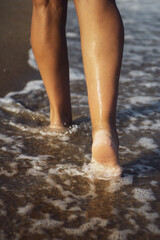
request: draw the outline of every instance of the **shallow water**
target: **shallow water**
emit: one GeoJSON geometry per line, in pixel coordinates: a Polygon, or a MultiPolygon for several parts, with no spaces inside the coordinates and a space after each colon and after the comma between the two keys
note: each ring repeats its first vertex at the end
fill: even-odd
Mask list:
{"type": "MultiPolygon", "coordinates": [[[[49,110],[47,96],[41,80],[29,82],[22,91],[10,93],[0,100],[0,143],[1,147],[0,152],[0,240],[50,239],[54,240],[67,239],[139,239],[160,239],[159,221],[160,215],[160,207],[159,203],[160,195],[159,187],[160,183],[160,140],[159,136],[160,122],[160,98],[159,79],[160,73],[159,10],[160,4],[159,0],[147,1],[136,1],[122,0],[118,2],[123,18],[126,32],[123,64],[120,82],[117,121],[120,143],[120,162],[124,169],[122,178],[107,180],[93,179],[87,168],[91,158],[91,128],[80,48],[80,42],[78,24],[73,3],[69,3],[67,33],[69,52],[72,105],[74,124],[65,134],[57,134],[48,130],[49,118],[49,110]]],[[[37,68],[30,49],[28,62],[32,67],[37,68]]]]}

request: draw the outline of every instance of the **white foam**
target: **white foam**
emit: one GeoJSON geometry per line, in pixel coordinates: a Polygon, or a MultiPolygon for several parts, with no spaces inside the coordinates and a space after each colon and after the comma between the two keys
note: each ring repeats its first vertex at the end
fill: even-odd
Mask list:
{"type": "Polygon", "coordinates": [[[6,146],[1,147],[1,151],[2,150],[6,152],[7,152],[9,148],[9,151],[16,154],[20,154],[21,152],[22,147],[23,149],[23,145],[22,141],[16,139],[16,137],[9,137],[3,134],[0,134],[0,139],[3,143],[4,145],[4,142],[6,146]]]}
{"type": "Polygon", "coordinates": [[[152,223],[159,218],[159,214],[156,212],[154,212],[150,205],[150,203],[146,201],[144,201],[142,206],[138,208],[129,208],[129,210],[134,212],[140,215],[145,217],[146,219],[152,223]]]}
{"type": "Polygon", "coordinates": [[[135,231],[129,230],[123,230],[113,229],[112,231],[111,229],[111,234],[109,235],[108,240],[127,240],[128,238],[127,239],[128,234],[135,234],[135,231]]]}
{"type": "Polygon", "coordinates": [[[154,139],[146,137],[143,137],[139,139],[137,143],[137,145],[139,145],[147,149],[154,149],[158,148],[158,146],[155,142],[154,139]]]}
{"type": "Polygon", "coordinates": [[[53,200],[46,197],[45,196],[44,201],[53,205],[53,206],[58,208],[63,211],[67,210],[68,205],[73,202],[73,199],[68,197],[67,197],[63,200],[53,200]]]}
{"type": "Polygon", "coordinates": [[[26,175],[39,176],[45,176],[45,173],[41,172],[36,169],[35,169],[29,168],[31,169],[27,169],[26,174],[26,175]]]}
{"type": "Polygon", "coordinates": [[[76,206],[75,207],[71,207],[70,206],[69,211],[77,212],[75,211],[80,211],[81,213],[82,209],[80,207],[76,206]]]}
{"type": "Polygon", "coordinates": [[[0,189],[6,192],[9,190],[4,186],[1,186],[0,189]]]}
{"type": "Polygon", "coordinates": [[[34,56],[32,49],[29,49],[28,54],[28,62],[29,66],[36,70],[38,70],[38,67],[36,62],[34,56]]]}
{"type": "Polygon", "coordinates": [[[32,167],[27,169],[26,174],[27,175],[39,176],[43,176],[47,175],[41,170],[43,170],[42,168],[46,163],[46,159],[47,161],[48,157],[51,157],[48,155],[40,155],[36,157],[34,156],[29,156],[22,154],[21,154],[15,159],[19,160],[23,160],[25,159],[29,160],[32,166],[32,167]]]}
{"type": "Polygon", "coordinates": [[[150,189],[134,188],[132,192],[133,192],[133,197],[140,202],[144,203],[144,202],[148,201],[152,201],[156,200],[156,199],[151,189],[150,189]]]}
{"type": "Polygon", "coordinates": [[[153,186],[158,186],[158,181],[153,180],[149,183],[153,186]]]}
{"type": "Polygon", "coordinates": [[[132,153],[132,152],[128,147],[120,145],[119,148],[119,149],[121,153],[121,154],[132,153]]]}
{"type": "Polygon", "coordinates": [[[88,192],[85,194],[84,195],[80,194],[79,195],[67,190],[64,190],[62,186],[54,181],[51,177],[50,175],[48,176],[46,176],[46,181],[50,186],[48,187],[53,187],[58,189],[63,197],[64,197],[64,199],[62,203],[62,205],[72,201],[72,200],[73,199],[80,200],[90,198],[90,199],[93,198],[97,197],[97,195],[95,191],[95,186],[92,182],[88,182],[89,186],[88,192]],[[72,199],[71,200],[70,198],[72,197],[72,199]]]}
{"type": "MultiPolygon", "coordinates": [[[[81,107],[89,109],[88,108],[88,104],[87,106],[88,99],[89,98],[85,95],[75,93],[71,93],[71,95],[72,99],[75,100],[76,100],[76,103],[77,101],[78,103],[78,107],[81,107]]],[[[76,106],[74,103],[75,101],[74,102],[73,100],[73,107],[74,107],[74,105],[77,109],[77,103],[76,104],[76,106]]]]}
{"type": "MultiPolygon", "coordinates": [[[[13,97],[17,94],[21,95],[31,93],[38,90],[42,91],[43,87],[44,89],[43,82],[40,80],[34,80],[27,83],[23,90],[16,92],[11,92],[7,94],[4,98],[0,98],[0,106],[1,108],[6,110],[12,113],[20,114],[25,113],[29,114],[33,118],[40,118],[44,119],[45,117],[44,115],[39,112],[34,111],[34,112],[30,110],[25,108],[21,103],[13,99],[13,97]]],[[[10,121],[10,123],[14,124],[15,123],[10,121]]]]}
{"type": "Polygon", "coordinates": [[[134,172],[136,172],[137,176],[140,177],[144,177],[145,175],[144,174],[154,171],[156,169],[154,167],[150,166],[145,162],[145,164],[141,164],[139,163],[135,164],[133,168],[134,172]]]}
{"type": "Polygon", "coordinates": [[[123,77],[120,78],[120,83],[127,83],[131,82],[131,79],[123,76],[123,77]]]}
{"type": "Polygon", "coordinates": [[[148,88],[157,87],[159,87],[159,82],[142,82],[144,83],[139,84],[148,88]]]}
{"type": "Polygon", "coordinates": [[[29,232],[36,234],[34,233],[43,233],[43,229],[53,229],[57,227],[61,227],[64,224],[63,221],[59,221],[51,219],[50,218],[47,213],[45,217],[46,218],[39,220],[34,220],[34,223],[32,223],[32,227],[29,230],[29,232]]]}
{"type": "Polygon", "coordinates": [[[136,231],[140,228],[139,227],[136,222],[136,220],[132,218],[130,214],[129,214],[125,215],[125,216],[132,225],[136,231]]]}
{"type": "Polygon", "coordinates": [[[23,207],[19,207],[17,211],[17,213],[21,215],[25,215],[29,213],[30,213],[34,206],[32,205],[34,204],[27,204],[27,205],[23,207]]]}
{"type": "Polygon", "coordinates": [[[148,223],[147,229],[153,233],[160,236],[160,230],[159,226],[155,225],[157,224],[150,223],[149,225],[148,223]]]}
{"type": "Polygon", "coordinates": [[[7,211],[5,210],[0,209],[0,216],[7,216],[7,211]]]}
{"type": "Polygon", "coordinates": [[[88,164],[88,170],[90,174],[91,178],[106,180],[109,180],[113,178],[113,177],[117,177],[120,176],[122,172],[122,168],[120,166],[118,167],[109,167],[111,168],[107,167],[107,168],[100,164],[92,158],[91,163],[88,164]]]}
{"type": "Polygon", "coordinates": [[[79,70],[75,68],[70,68],[69,71],[70,75],[70,79],[71,81],[76,80],[80,80],[85,79],[85,77],[83,73],[82,74],[82,70],[79,70]]]}
{"type": "Polygon", "coordinates": [[[92,156],[92,155],[88,153],[83,156],[88,160],[90,160],[92,156]]]}
{"type": "Polygon", "coordinates": [[[145,104],[150,104],[156,101],[159,101],[160,98],[159,97],[147,96],[133,96],[135,97],[130,97],[129,100],[131,104],[135,104],[140,103],[144,105],[145,104]]]}
{"type": "Polygon", "coordinates": [[[103,227],[103,228],[107,226],[108,220],[103,219],[101,218],[95,217],[97,218],[91,218],[90,217],[89,222],[85,223],[80,226],[78,227],[80,228],[63,228],[64,231],[68,234],[70,234],[78,236],[82,236],[89,230],[94,230],[94,231],[99,227],[103,227]]]}
{"type": "MultiPolygon", "coordinates": [[[[102,176],[98,177],[93,177],[93,175],[89,167],[89,164],[84,163],[81,168],[74,164],[59,164],[55,165],[55,167],[49,169],[48,174],[62,176],[66,174],[70,176],[80,176],[85,177],[92,181],[96,179],[110,180],[110,184],[105,190],[112,193],[119,190],[122,186],[129,185],[131,185],[133,182],[133,176],[128,174],[125,174],[123,178],[119,177],[113,178],[113,176],[107,177],[102,176]]],[[[94,183],[93,186],[91,183],[90,188],[91,193],[88,193],[88,197],[90,195],[94,197],[96,196],[95,193],[94,183]]],[[[47,177],[47,179],[46,179],[49,184],[53,186],[55,184],[52,179],[47,177]]],[[[146,172],[146,167],[145,170],[146,172]]]]}
{"type": "Polygon", "coordinates": [[[43,88],[44,90],[44,85],[42,80],[34,80],[27,82],[27,83],[24,88],[20,91],[16,92],[10,92],[6,95],[4,99],[10,101],[15,101],[12,99],[12,95],[13,96],[18,93],[19,94],[21,95],[31,93],[34,91],[40,90],[40,92],[43,88]]]}
{"type": "Polygon", "coordinates": [[[1,140],[6,143],[8,144],[12,144],[14,142],[13,138],[12,138],[0,133],[0,140],[1,140]]]}
{"type": "Polygon", "coordinates": [[[75,38],[80,37],[78,36],[80,35],[75,32],[68,32],[67,31],[66,36],[70,38],[75,38]]]}
{"type": "Polygon", "coordinates": [[[132,185],[133,183],[133,176],[131,175],[126,175],[122,178],[112,179],[110,181],[110,185],[105,188],[105,191],[112,193],[113,193],[121,189],[121,187],[129,185],[132,185]]]}
{"type": "Polygon", "coordinates": [[[6,170],[2,167],[1,166],[0,175],[8,176],[6,177],[11,177],[17,174],[18,172],[18,170],[16,169],[11,169],[11,171],[8,171],[6,170]]]}
{"type": "Polygon", "coordinates": [[[72,214],[68,216],[68,220],[71,221],[76,220],[78,216],[74,214],[72,214]]]}
{"type": "Polygon", "coordinates": [[[154,66],[148,67],[147,65],[147,69],[149,72],[153,72],[160,71],[160,67],[158,66],[154,66]]]}
{"type": "Polygon", "coordinates": [[[134,40],[134,36],[130,34],[125,34],[125,40],[134,40]]]}
{"type": "Polygon", "coordinates": [[[50,168],[49,170],[49,174],[58,175],[62,175],[66,174],[72,176],[81,176],[91,179],[89,180],[99,179],[108,180],[114,177],[116,177],[120,175],[118,171],[118,174],[114,172],[114,173],[110,171],[107,172],[106,168],[103,167],[103,172],[100,172],[98,169],[98,173],[97,171],[95,175],[95,165],[93,170],[91,164],[87,164],[85,163],[81,166],[83,167],[78,167],[77,165],[73,164],[55,164],[57,165],[53,168],[50,168]]]}
{"type": "Polygon", "coordinates": [[[61,140],[59,141],[65,142],[69,140],[70,138],[68,134],[68,136],[66,135],[72,131],[69,129],[66,130],[66,132],[62,133],[57,132],[53,131],[48,127],[49,128],[37,128],[39,127],[35,128],[31,127],[30,126],[19,123],[15,123],[10,121],[9,124],[14,127],[18,129],[19,129],[24,132],[28,132],[34,134],[35,139],[36,138],[40,138],[40,134],[42,136],[50,136],[57,137],[57,139],[61,140]],[[35,134],[38,134],[38,136],[35,136],[35,134]]]}
{"type": "Polygon", "coordinates": [[[151,126],[149,125],[153,124],[153,121],[149,120],[150,119],[146,119],[144,120],[142,121],[144,122],[140,123],[146,126],[151,126]]]}
{"type": "MultiPolygon", "coordinates": [[[[129,75],[132,77],[140,77],[145,76],[145,72],[136,70],[133,71],[133,70],[129,72],[129,75]]],[[[151,76],[151,75],[150,74],[150,76],[151,76]]]]}
{"type": "Polygon", "coordinates": [[[127,130],[134,131],[139,131],[139,127],[138,127],[134,125],[132,124],[134,123],[130,123],[127,128],[127,130]]]}
{"type": "Polygon", "coordinates": [[[50,168],[49,173],[50,174],[60,175],[67,174],[71,176],[75,176],[79,175],[82,176],[86,173],[82,171],[76,166],[78,165],[72,164],[58,164],[54,167],[56,168],[50,168]]]}
{"type": "Polygon", "coordinates": [[[145,120],[142,122],[141,123],[140,128],[143,129],[148,130],[146,129],[152,130],[156,130],[160,128],[160,120],[158,119],[154,119],[154,121],[152,120],[153,121],[149,120],[145,120]]]}

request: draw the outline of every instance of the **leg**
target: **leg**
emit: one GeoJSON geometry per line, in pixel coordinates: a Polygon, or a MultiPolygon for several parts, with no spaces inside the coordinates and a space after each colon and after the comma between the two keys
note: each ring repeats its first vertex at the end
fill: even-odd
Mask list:
{"type": "Polygon", "coordinates": [[[82,51],[84,67],[87,84],[89,103],[92,125],[92,134],[93,138],[92,153],[92,162],[98,163],[105,168],[105,171],[109,171],[113,176],[120,172],[120,167],[118,161],[118,138],[116,128],[116,109],[118,90],[118,84],[122,58],[124,33],[122,21],[114,0],[74,0],[77,12],[80,27],[82,51]]]}
{"type": "Polygon", "coordinates": [[[50,106],[50,126],[55,127],[68,126],[72,123],[71,116],[70,92],[69,85],[69,77],[68,58],[66,40],[65,32],[66,18],[67,4],[67,0],[33,0],[33,9],[31,31],[31,42],[33,51],[42,77],[44,82],[47,93],[49,98],[50,106]]]}

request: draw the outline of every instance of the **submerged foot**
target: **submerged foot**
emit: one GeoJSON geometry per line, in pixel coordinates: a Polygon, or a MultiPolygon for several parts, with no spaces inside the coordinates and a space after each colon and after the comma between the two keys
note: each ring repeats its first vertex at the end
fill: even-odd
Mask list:
{"type": "Polygon", "coordinates": [[[63,112],[63,114],[60,114],[60,112],[56,112],[56,114],[54,114],[54,112],[50,106],[50,124],[49,126],[50,130],[58,133],[65,133],[72,124],[72,118],[71,114],[67,112],[68,113],[63,112]]]}
{"type": "Polygon", "coordinates": [[[50,124],[49,128],[50,130],[55,132],[58,133],[63,133],[67,132],[68,128],[68,127],[61,124],[50,124]]]}
{"type": "Polygon", "coordinates": [[[116,135],[112,135],[107,131],[103,129],[99,129],[101,130],[97,130],[94,134],[92,148],[92,158],[90,166],[92,172],[96,178],[110,178],[116,176],[120,176],[122,172],[122,169],[119,164],[118,157],[118,139],[116,135]]]}

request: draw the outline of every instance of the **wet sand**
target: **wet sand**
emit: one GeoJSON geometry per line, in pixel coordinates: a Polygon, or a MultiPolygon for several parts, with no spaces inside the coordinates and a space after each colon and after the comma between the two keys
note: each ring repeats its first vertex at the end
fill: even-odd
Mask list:
{"type": "Polygon", "coordinates": [[[22,89],[29,80],[34,79],[39,79],[40,77],[38,72],[29,67],[27,62],[28,56],[28,51],[30,47],[30,26],[32,10],[32,1],[26,0],[20,1],[22,0],[0,0],[0,30],[1,28],[0,46],[0,97],[2,97],[9,92],[22,89]]]}
{"type": "MultiPolygon", "coordinates": [[[[117,122],[120,144],[120,163],[124,170],[121,178],[108,180],[104,179],[94,179],[90,170],[91,150],[91,127],[86,87],[81,54],[79,30],[74,5],[69,3],[67,37],[69,50],[71,94],[73,116],[76,120],[73,126],[64,134],[58,134],[50,131],[46,126],[49,122],[49,109],[48,100],[42,80],[33,81],[33,76],[27,78],[30,70],[26,63],[29,46],[29,38],[25,37],[25,44],[16,35],[10,39],[12,45],[15,38],[19,39],[15,42],[16,49],[9,47],[4,51],[9,57],[4,59],[8,60],[11,71],[10,78],[6,78],[8,92],[20,86],[14,83],[23,79],[22,85],[26,80],[31,80],[22,91],[11,93],[0,99],[0,240],[87,240],[97,239],[106,240],[160,240],[160,166],[159,162],[160,150],[159,132],[160,126],[160,111],[159,78],[160,74],[159,21],[159,14],[160,4],[159,0],[148,1],[144,0],[118,0],[122,14],[126,33],[124,55],[120,83],[117,117],[117,122]],[[12,67],[10,59],[12,51],[16,51],[12,67]],[[9,90],[9,80],[14,84],[9,90]],[[20,49],[17,45],[17,41],[22,45],[20,49]],[[19,75],[17,67],[22,71],[19,75]],[[17,78],[11,74],[16,74],[17,78]]],[[[15,13],[19,9],[27,11],[27,1],[13,1],[18,4],[9,16],[16,18],[15,13]]],[[[30,55],[31,65],[36,65],[31,53],[30,55]]],[[[6,11],[10,5],[11,1],[6,1],[6,11]]],[[[30,19],[26,11],[26,18],[29,22],[30,19]]],[[[25,19],[25,14],[21,12],[21,17],[25,19]]],[[[6,19],[5,12],[2,19],[6,19]]],[[[0,7],[2,12],[2,1],[0,7]]],[[[28,11],[32,11],[29,6],[28,11]]]]}

